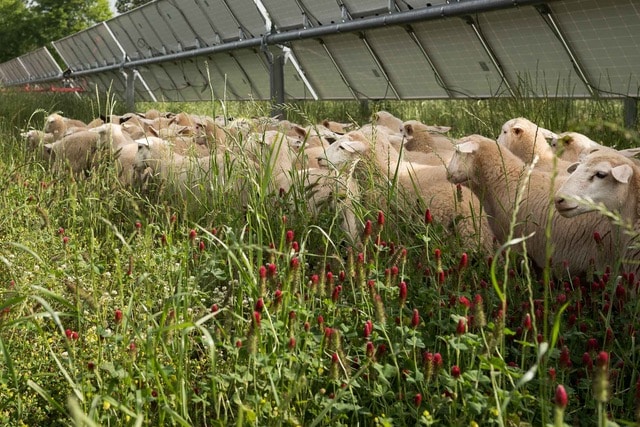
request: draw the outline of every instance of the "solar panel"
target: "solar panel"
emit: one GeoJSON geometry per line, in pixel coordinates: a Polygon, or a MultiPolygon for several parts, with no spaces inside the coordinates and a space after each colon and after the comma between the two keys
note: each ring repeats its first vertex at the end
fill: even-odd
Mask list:
{"type": "Polygon", "coordinates": [[[312,85],[316,90],[320,98],[325,99],[353,99],[355,94],[350,89],[343,79],[328,53],[324,49],[320,41],[316,40],[304,40],[291,43],[291,48],[312,85]]]}
{"type": "Polygon", "coordinates": [[[268,12],[271,19],[276,29],[281,30],[287,30],[304,27],[304,15],[302,10],[296,0],[262,0],[262,2],[268,12]]]}
{"type": "Polygon", "coordinates": [[[442,75],[447,77],[446,89],[455,97],[487,97],[498,96],[507,94],[505,86],[471,27],[458,17],[444,20],[421,22],[413,25],[417,38],[430,56],[442,75]]]}
{"type": "Polygon", "coordinates": [[[62,74],[62,70],[52,57],[49,51],[45,48],[41,48],[24,55],[20,57],[22,64],[32,79],[44,79],[59,76],[62,74]]]}
{"type": "Polygon", "coordinates": [[[6,84],[13,84],[17,83],[28,82],[30,77],[28,73],[18,58],[15,58],[2,64],[3,73],[6,79],[6,84]]]}
{"type": "Polygon", "coordinates": [[[320,26],[343,22],[341,9],[336,0],[297,0],[303,9],[312,26],[320,26]]]}
{"type": "Polygon", "coordinates": [[[383,14],[387,14],[390,12],[389,8],[390,0],[343,0],[344,3],[348,11],[352,18],[359,18],[363,17],[383,14]]]}
{"type": "Polygon", "coordinates": [[[105,25],[100,24],[52,43],[62,57],[69,68],[76,70],[86,70],[119,63],[123,61],[123,55],[117,43],[105,25]]]}
{"type": "Polygon", "coordinates": [[[501,62],[509,81],[525,91],[522,95],[539,97],[544,96],[559,97],[570,96],[589,96],[589,91],[576,74],[573,68],[569,57],[559,41],[550,30],[534,7],[516,10],[498,11],[481,15],[476,20],[484,35],[501,62]]]}
{"type": "Polygon", "coordinates": [[[431,68],[429,62],[422,52],[419,45],[415,43],[404,28],[396,27],[388,27],[377,30],[366,32],[367,39],[383,63],[395,88],[403,99],[438,98],[447,97],[448,95],[431,68]]]}
{"type": "Polygon", "coordinates": [[[577,53],[578,61],[584,66],[588,77],[600,96],[627,96],[638,97],[640,90],[640,51],[637,44],[640,39],[640,9],[637,2],[633,0],[598,1],[594,0],[566,0],[562,2],[554,2],[550,4],[552,12],[569,43],[577,53]]]}

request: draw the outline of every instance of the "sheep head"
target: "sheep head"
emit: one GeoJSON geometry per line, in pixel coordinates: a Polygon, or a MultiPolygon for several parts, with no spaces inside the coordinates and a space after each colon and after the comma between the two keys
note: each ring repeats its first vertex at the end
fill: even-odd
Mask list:
{"type": "Polygon", "coordinates": [[[324,167],[331,166],[337,168],[341,168],[368,153],[371,149],[370,145],[365,136],[361,132],[354,131],[346,134],[341,137],[327,148],[322,155],[318,157],[318,164],[324,167]]]}
{"type": "Polygon", "coordinates": [[[633,178],[638,179],[638,168],[633,166],[632,162],[621,155],[595,151],[584,158],[584,162],[571,165],[568,170],[571,174],[558,190],[554,201],[558,213],[566,217],[572,217],[596,210],[597,204],[603,204],[609,211],[621,211],[625,208],[636,208],[633,204],[635,196],[631,195],[630,183],[633,178]],[[582,204],[579,199],[589,201],[582,204]]]}
{"type": "Polygon", "coordinates": [[[548,130],[541,127],[525,118],[520,117],[508,121],[503,125],[502,130],[497,140],[499,144],[507,148],[517,156],[527,163],[532,163],[535,154],[542,158],[548,158],[554,154],[547,140],[557,138],[556,134],[548,130]]]}

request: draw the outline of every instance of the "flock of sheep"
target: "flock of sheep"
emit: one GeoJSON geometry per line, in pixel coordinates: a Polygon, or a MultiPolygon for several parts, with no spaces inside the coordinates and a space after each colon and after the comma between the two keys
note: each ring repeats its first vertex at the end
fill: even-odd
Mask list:
{"type": "Polygon", "coordinates": [[[94,120],[88,124],[53,114],[47,118],[44,131],[31,130],[22,136],[50,162],[55,173],[71,173],[80,178],[99,165],[105,153],[113,157],[119,181],[126,186],[144,186],[157,181],[184,194],[199,194],[220,186],[242,198],[255,186],[250,171],[265,171],[267,191],[285,192],[304,187],[310,213],[329,207],[339,212],[342,230],[356,243],[362,229],[353,210],[362,193],[358,180],[362,167],[377,177],[382,188],[394,187],[400,196],[393,203],[429,209],[434,218],[469,248],[478,248],[492,255],[505,242],[525,236],[525,240],[517,240],[516,249],[524,249],[535,265],[542,268],[549,260],[555,273],[577,275],[610,267],[640,274],[640,251],[633,240],[640,232],[640,165],[633,157],[639,149],[617,150],[599,144],[576,132],[553,133],[524,118],[511,119],[503,125],[498,141],[474,134],[456,140],[446,135],[450,128],[426,125],[416,120],[404,121],[384,111],[376,112],[371,123],[359,127],[331,121],[304,127],[287,121],[266,118],[232,120],[180,113],[174,114],[150,110],[143,114],[133,113],[94,120]],[[621,222],[601,213],[604,208],[621,216],[621,222]]]}

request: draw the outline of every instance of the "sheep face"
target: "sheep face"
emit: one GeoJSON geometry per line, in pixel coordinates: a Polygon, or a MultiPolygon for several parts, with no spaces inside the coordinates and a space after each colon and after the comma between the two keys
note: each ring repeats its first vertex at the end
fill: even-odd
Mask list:
{"type": "Polygon", "coordinates": [[[553,153],[546,139],[551,139],[558,138],[556,134],[546,129],[542,128],[525,118],[516,118],[508,121],[503,125],[502,130],[497,140],[498,144],[508,149],[527,163],[531,162],[535,154],[545,156],[553,153]]]}
{"type": "Polygon", "coordinates": [[[456,146],[456,150],[447,167],[447,179],[454,184],[466,184],[473,178],[473,162],[474,156],[479,147],[477,142],[470,140],[468,141],[462,142],[456,146]]]}
{"type": "Polygon", "coordinates": [[[330,166],[338,169],[352,162],[367,153],[370,149],[369,145],[364,139],[364,135],[355,135],[355,133],[349,133],[340,138],[326,149],[322,155],[318,157],[318,164],[323,167],[327,167],[330,166]]]}
{"type": "Polygon", "coordinates": [[[564,132],[551,139],[550,145],[555,153],[564,160],[578,162],[586,155],[593,150],[601,147],[599,144],[582,134],[574,132],[564,132]]]}
{"type": "Polygon", "coordinates": [[[620,156],[616,161],[614,157],[604,156],[597,152],[585,158],[584,163],[577,163],[568,168],[571,174],[558,190],[554,200],[556,208],[560,215],[567,217],[572,217],[595,210],[595,205],[602,204],[611,211],[619,211],[629,202],[629,184],[634,173],[634,168],[620,156]],[[587,204],[579,202],[575,198],[580,198],[591,201],[587,204]]]}

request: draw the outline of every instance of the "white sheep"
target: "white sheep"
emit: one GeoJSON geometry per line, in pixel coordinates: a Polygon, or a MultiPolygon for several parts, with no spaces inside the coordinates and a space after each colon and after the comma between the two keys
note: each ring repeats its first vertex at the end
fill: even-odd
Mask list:
{"type": "Polygon", "coordinates": [[[550,143],[553,150],[562,160],[569,162],[578,162],[583,157],[596,150],[610,150],[615,151],[627,157],[632,157],[640,153],[640,148],[632,148],[620,150],[616,150],[610,147],[604,146],[592,140],[585,135],[575,132],[564,132],[557,135],[557,137],[552,139],[550,143]]]}
{"type": "Polygon", "coordinates": [[[446,181],[446,170],[444,166],[416,165],[402,160],[388,141],[384,132],[376,132],[377,127],[370,127],[368,135],[360,131],[353,131],[346,134],[328,148],[324,156],[319,159],[322,166],[331,166],[341,169],[357,160],[364,160],[364,164],[373,164],[389,184],[396,182],[401,194],[413,205],[417,199],[430,209],[432,215],[446,227],[454,226],[461,238],[464,245],[470,248],[478,248],[478,241],[483,251],[493,251],[493,238],[486,218],[481,213],[480,203],[470,190],[463,188],[458,188],[446,181]]]}
{"type": "Polygon", "coordinates": [[[94,128],[88,130],[99,135],[101,144],[112,147],[114,150],[123,145],[133,143],[134,141],[132,137],[128,133],[123,130],[122,125],[110,123],[106,123],[94,128]]]}
{"type": "Polygon", "coordinates": [[[612,224],[616,231],[628,235],[621,239],[624,252],[620,258],[626,262],[622,268],[640,275],[640,249],[630,247],[633,241],[637,239],[640,235],[640,167],[637,162],[620,153],[604,150],[598,150],[584,157],[581,163],[577,163],[571,166],[569,170],[571,174],[563,184],[558,188],[554,202],[558,212],[567,218],[571,218],[598,210],[600,206],[611,212],[621,216],[622,224],[612,224]]]}
{"type": "Polygon", "coordinates": [[[531,164],[536,155],[538,159],[536,164],[536,168],[547,171],[557,171],[562,174],[570,164],[557,158],[547,139],[552,139],[557,138],[556,134],[548,130],[543,128],[523,117],[519,117],[506,122],[503,126],[497,142],[508,149],[527,164],[531,164]]]}
{"type": "Polygon", "coordinates": [[[372,124],[385,127],[390,131],[394,133],[399,134],[403,127],[403,121],[387,111],[382,110],[373,114],[372,119],[372,124]]]}
{"type": "Polygon", "coordinates": [[[610,224],[597,215],[588,214],[580,221],[572,221],[559,215],[553,208],[554,187],[558,185],[552,174],[534,169],[528,175],[529,167],[520,158],[493,140],[477,135],[472,135],[462,139],[448,167],[448,175],[451,182],[468,186],[481,200],[494,233],[500,244],[508,240],[511,227],[515,238],[533,234],[525,243],[528,255],[538,267],[545,267],[548,258],[547,245],[551,244],[554,253],[550,254],[554,273],[560,274],[564,269],[563,262],[568,262],[571,274],[583,274],[589,270],[591,257],[599,269],[614,262],[611,256],[615,247],[610,224]],[[602,236],[601,247],[593,238],[596,231],[602,236]],[[546,235],[546,225],[550,226],[550,241],[546,235]],[[517,204],[517,215],[514,220],[513,214],[517,204]]]}

